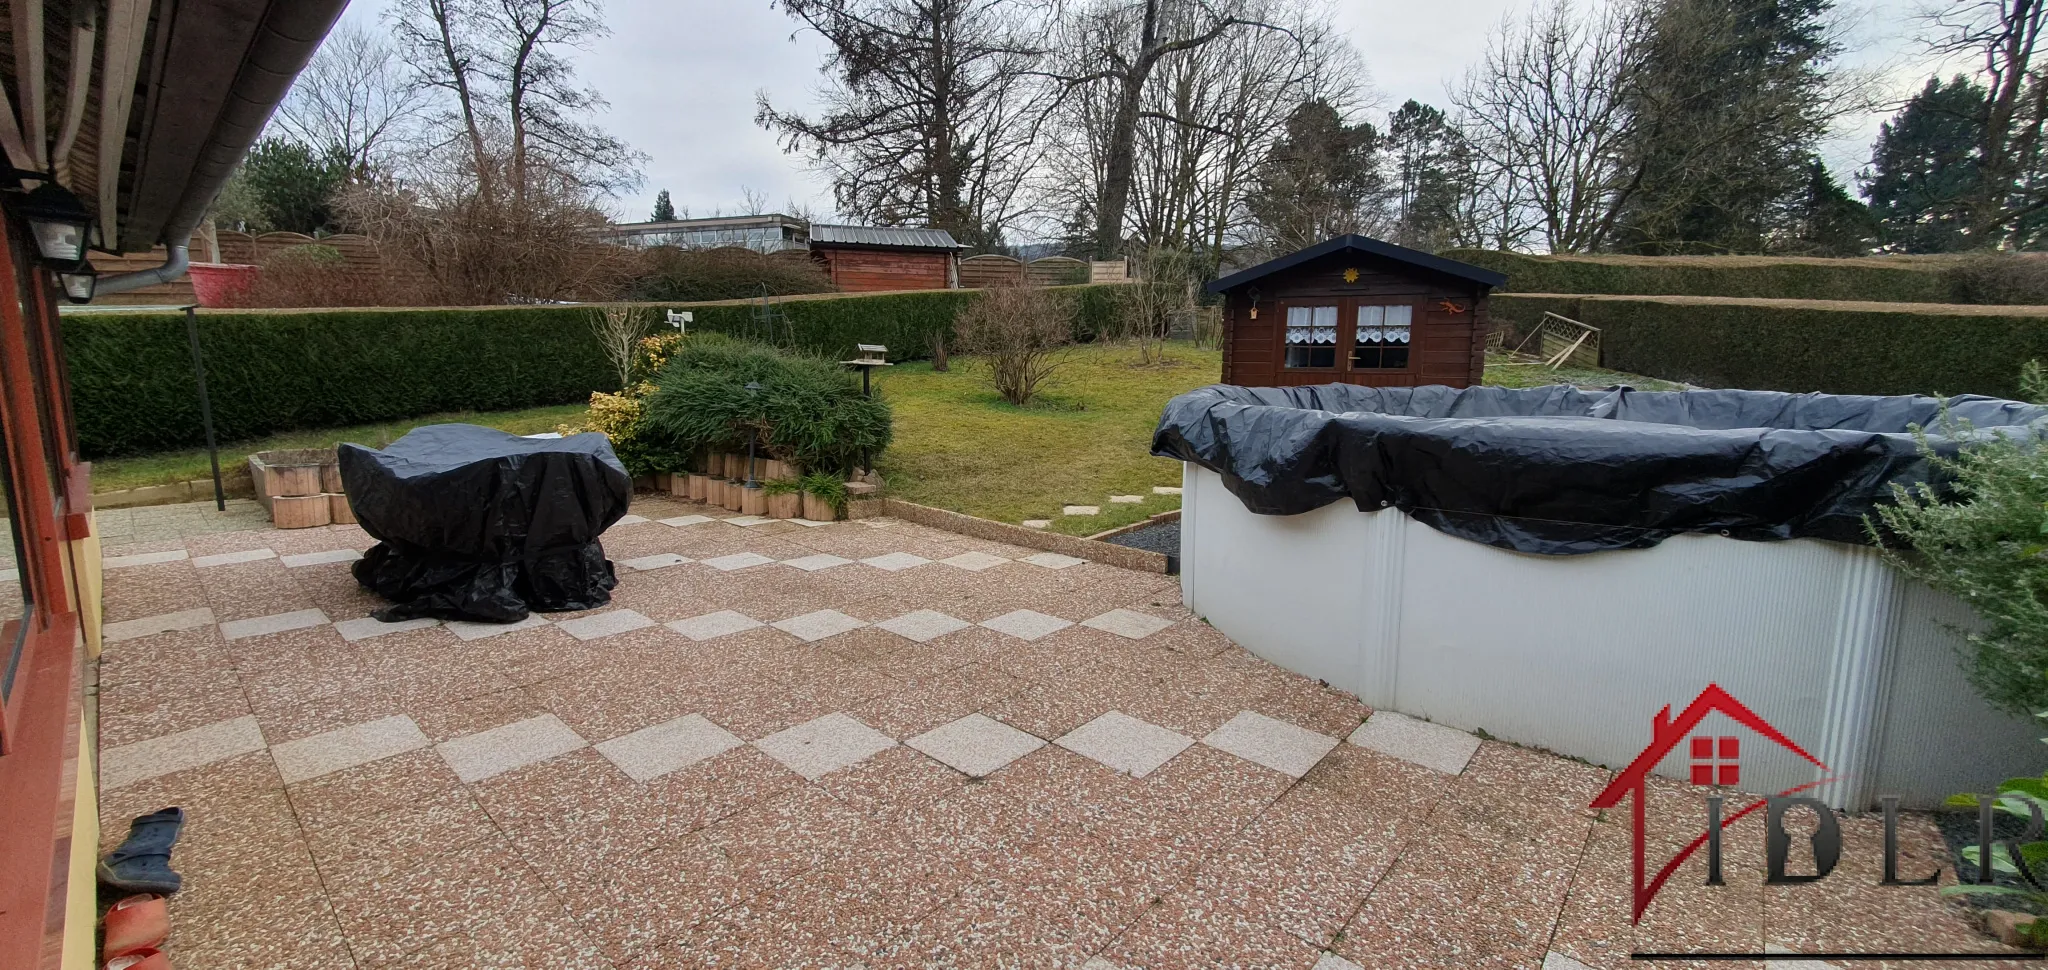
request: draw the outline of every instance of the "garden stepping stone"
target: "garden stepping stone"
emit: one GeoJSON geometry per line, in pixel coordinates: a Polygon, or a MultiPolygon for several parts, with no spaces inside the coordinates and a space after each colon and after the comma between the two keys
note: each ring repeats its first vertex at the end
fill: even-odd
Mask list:
{"type": "Polygon", "coordinates": [[[1093,505],[1068,505],[1063,507],[1063,515],[1070,516],[1093,516],[1099,514],[1101,507],[1093,505]]]}
{"type": "Polygon", "coordinates": [[[1180,487],[1157,486],[1152,489],[1153,493],[1159,495],[1182,495],[1184,490],[1180,487]]]}
{"type": "Polygon", "coordinates": [[[1022,527],[1033,529],[1046,529],[1052,525],[1051,520],[1039,519],[1021,521],[1022,527]]]}
{"type": "Polygon", "coordinates": [[[1109,497],[1109,501],[1114,504],[1138,504],[1144,501],[1143,497],[1138,495],[1113,495],[1109,497]]]}

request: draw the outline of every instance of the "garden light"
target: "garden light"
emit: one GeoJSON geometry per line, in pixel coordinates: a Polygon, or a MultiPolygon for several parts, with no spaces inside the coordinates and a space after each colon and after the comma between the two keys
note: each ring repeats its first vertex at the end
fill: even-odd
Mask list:
{"type": "Polygon", "coordinates": [[[76,269],[58,273],[58,279],[68,299],[75,304],[86,304],[92,300],[97,286],[98,273],[89,262],[82,261],[76,269]]]}
{"type": "Polygon", "coordinates": [[[28,223],[42,260],[59,267],[76,267],[84,261],[93,217],[74,193],[51,182],[44,183],[15,202],[14,208],[28,223]]]}

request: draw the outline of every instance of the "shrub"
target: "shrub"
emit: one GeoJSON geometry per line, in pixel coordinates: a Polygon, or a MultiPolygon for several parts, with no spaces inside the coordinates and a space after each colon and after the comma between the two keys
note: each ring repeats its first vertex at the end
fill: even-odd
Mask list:
{"type": "Polygon", "coordinates": [[[862,395],[858,378],[835,362],[787,353],[752,342],[687,340],[663,368],[645,404],[644,423],[648,429],[683,449],[741,451],[752,440],[771,457],[792,462],[815,472],[843,472],[883,451],[891,439],[891,415],[885,403],[862,395]]]}
{"type": "Polygon", "coordinates": [[[1805,257],[1601,257],[1543,256],[1479,250],[1445,250],[1440,255],[1508,274],[1508,280],[1500,292],[1565,294],[1674,295],[1944,303],[1957,302],[1952,285],[1943,275],[1944,260],[1917,258],[1872,258],[1835,260],[1805,257]]]}
{"type": "MultiPolygon", "coordinates": [[[[1968,634],[1970,680],[1993,705],[2020,715],[2048,709],[2048,454],[2039,439],[2015,437],[2002,430],[1967,444],[1952,458],[1934,453],[1924,436],[1921,445],[1942,485],[1894,486],[1895,504],[1877,509],[1877,522],[1909,547],[1911,552],[1887,551],[1887,558],[1906,573],[1965,602],[1985,622],[1982,630],[1968,634]]],[[[2031,400],[2048,400],[2048,384],[2037,361],[2027,364],[2020,381],[2031,400]]],[[[1953,436],[1969,429],[1952,424],[1943,430],[1953,436]]],[[[1884,535],[1872,524],[1874,539],[1884,535]]]]}
{"type": "MultiPolygon", "coordinates": [[[[766,303],[750,300],[688,306],[694,315],[693,331],[713,331],[836,360],[852,357],[858,343],[887,345],[891,361],[930,359],[941,335],[951,332],[959,315],[977,299],[980,291],[959,290],[909,293],[889,293],[842,297],[794,298],[766,303]]],[[[1063,295],[1073,306],[1076,337],[1085,341],[1114,334],[1122,311],[1122,295],[1127,283],[1048,288],[1044,291],[1063,295]]]]}
{"type": "Polygon", "coordinates": [[[1984,394],[2009,398],[2020,392],[2011,362],[2048,357],[2048,311],[2028,308],[1852,307],[1669,297],[1548,297],[1499,294],[1489,302],[1493,318],[1526,333],[1546,309],[1602,329],[1602,366],[1659,378],[1716,387],[1855,394],[1984,394]]]}
{"type": "Polygon", "coordinates": [[[647,249],[627,290],[629,299],[652,302],[710,301],[831,292],[835,289],[828,274],[804,254],[768,256],[741,247],[698,250],[661,246],[647,249]]]}
{"type": "Polygon", "coordinates": [[[1026,406],[1049,375],[1065,360],[1061,351],[1074,342],[1073,306],[1064,294],[1033,287],[1002,287],[985,290],[974,304],[961,314],[957,324],[959,347],[964,353],[981,357],[979,363],[988,367],[994,387],[1004,399],[1017,406],[1026,406]]]}
{"type": "Polygon", "coordinates": [[[1942,271],[1953,289],[1955,302],[1977,304],[2048,305],[2048,258],[2033,254],[2001,253],[1979,253],[1965,256],[1942,271]]]}
{"type": "Polygon", "coordinates": [[[1132,343],[1138,349],[1141,362],[1148,365],[1159,363],[1163,358],[1163,342],[1176,323],[1184,320],[1195,311],[1196,270],[1193,258],[1187,251],[1168,247],[1152,247],[1133,259],[1139,281],[1125,286],[1121,292],[1123,306],[1117,336],[1132,343]]]}

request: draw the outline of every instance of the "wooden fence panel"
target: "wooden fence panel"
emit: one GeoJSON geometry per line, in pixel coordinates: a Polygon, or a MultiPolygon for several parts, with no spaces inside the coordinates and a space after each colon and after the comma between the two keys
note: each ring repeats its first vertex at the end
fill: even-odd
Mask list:
{"type": "Polygon", "coordinates": [[[960,285],[965,288],[980,288],[992,286],[1021,285],[1025,280],[1025,266],[1020,260],[996,254],[986,254],[962,259],[959,267],[960,285]]]}

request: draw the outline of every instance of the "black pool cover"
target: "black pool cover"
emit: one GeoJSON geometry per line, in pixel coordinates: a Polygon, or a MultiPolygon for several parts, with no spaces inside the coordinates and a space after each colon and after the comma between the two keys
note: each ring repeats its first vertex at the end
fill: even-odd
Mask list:
{"type": "Polygon", "coordinates": [[[607,528],[626,514],[632,493],[630,477],[602,433],[555,439],[526,438],[478,426],[451,424],[416,428],[382,451],[348,444],[339,447],[343,483],[362,528],[381,542],[354,565],[355,578],[395,604],[374,614],[386,622],[422,617],[515,623],[533,611],[550,612],[589,609],[607,604],[617,579],[598,539],[607,528]]]}
{"type": "Polygon", "coordinates": [[[1336,384],[1293,388],[1204,387],[1168,403],[1155,435],[1152,454],[1195,463],[1216,472],[1250,511],[1265,514],[1298,514],[1350,497],[1362,510],[1396,507],[1439,531],[1505,549],[1556,556],[1652,546],[1677,533],[1716,533],[1754,541],[1809,537],[1867,543],[1864,518],[1874,507],[1891,501],[1891,485],[1927,481],[1930,467],[1910,429],[1925,426],[1936,451],[1952,455],[1963,438],[1998,434],[2031,439],[2048,430],[2048,408],[1985,397],[1851,396],[1731,390],[1643,392],[1623,387],[1589,392],[1562,385],[1524,390],[1488,387],[1375,388],[1336,384]],[[1944,434],[1943,405],[1961,430],[1944,434]]]}

